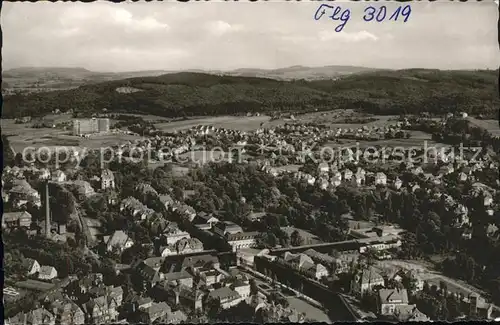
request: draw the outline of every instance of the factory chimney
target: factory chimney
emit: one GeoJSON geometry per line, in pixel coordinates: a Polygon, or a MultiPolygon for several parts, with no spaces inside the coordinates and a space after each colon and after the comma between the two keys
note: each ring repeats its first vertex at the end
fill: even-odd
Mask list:
{"type": "Polygon", "coordinates": [[[48,238],[50,238],[51,232],[50,210],[49,199],[49,183],[50,182],[46,181],[45,186],[45,236],[48,238]]]}

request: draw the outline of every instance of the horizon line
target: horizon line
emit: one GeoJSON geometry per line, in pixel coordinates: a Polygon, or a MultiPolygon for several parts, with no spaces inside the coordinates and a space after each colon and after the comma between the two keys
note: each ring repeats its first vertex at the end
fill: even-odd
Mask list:
{"type": "Polygon", "coordinates": [[[248,67],[229,69],[221,69],[193,68],[171,69],[146,69],[132,70],[110,71],[94,70],[81,66],[19,66],[5,69],[5,66],[2,72],[8,72],[9,70],[24,69],[82,69],[89,72],[100,73],[108,73],[112,74],[127,73],[150,72],[156,71],[158,72],[175,73],[190,72],[194,70],[205,72],[234,72],[240,70],[259,70],[271,72],[272,71],[289,69],[294,68],[316,69],[320,68],[337,67],[357,68],[371,70],[384,70],[388,71],[411,70],[417,69],[422,70],[458,71],[463,71],[490,70],[495,71],[500,68],[493,69],[488,67],[476,68],[461,68],[445,69],[435,68],[413,67],[395,69],[350,65],[339,65],[331,64],[333,65],[312,66],[300,65],[296,65],[274,68],[268,68],[248,67]]]}

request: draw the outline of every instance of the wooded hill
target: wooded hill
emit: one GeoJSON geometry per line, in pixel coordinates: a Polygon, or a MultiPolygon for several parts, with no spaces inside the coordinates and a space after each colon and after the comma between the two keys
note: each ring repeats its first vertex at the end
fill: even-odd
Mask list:
{"type": "Polygon", "coordinates": [[[287,81],[250,77],[222,76],[189,72],[170,74],[154,77],[142,77],[111,81],[81,86],[76,89],[34,94],[5,96],[3,108],[3,118],[10,118],[30,115],[39,116],[58,109],[62,112],[72,109],[77,112],[101,112],[105,108],[110,112],[120,112],[150,114],[168,117],[237,114],[244,114],[248,112],[264,112],[285,111],[294,112],[336,109],[340,108],[359,109],[365,112],[379,114],[466,112],[473,115],[496,116],[500,102],[497,88],[498,70],[464,71],[451,71],[411,69],[409,70],[379,71],[343,76],[336,80],[325,80],[309,81],[303,80],[287,81]],[[120,92],[116,90],[125,87],[136,92],[120,92]]]}

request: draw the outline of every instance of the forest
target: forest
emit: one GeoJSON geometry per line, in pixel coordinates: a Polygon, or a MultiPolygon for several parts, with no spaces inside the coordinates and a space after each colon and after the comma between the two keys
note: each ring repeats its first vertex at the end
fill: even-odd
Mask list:
{"type": "Polygon", "coordinates": [[[477,116],[496,117],[499,98],[494,94],[499,72],[491,70],[467,71],[450,71],[415,69],[407,70],[379,71],[348,75],[335,80],[324,80],[308,81],[304,80],[282,81],[263,78],[222,76],[198,73],[182,73],[168,74],[156,77],[143,77],[118,80],[86,85],[74,89],[51,92],[5,96],[3,106],[3,118],[13,118],[25,116],[42,116],[58,109],[63,112],[71,109],[75,112],[102,112],[104,108],[109,112],[148,114],[166,117],[208,116],[245,114],[249,112],[307,112],[337,109],[355,109],[366,113],[386,115],[428,112],[434,114],[462,111],[477,116]],[[115,90],[120,87],[131,87],[140,90],[126,95],[115,90]]]}

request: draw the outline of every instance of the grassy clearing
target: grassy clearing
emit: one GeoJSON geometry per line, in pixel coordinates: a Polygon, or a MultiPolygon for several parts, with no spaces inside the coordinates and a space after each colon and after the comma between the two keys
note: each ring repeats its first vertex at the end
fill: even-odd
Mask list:
{"type": "Polygon", "coordinates": [[[262,123],[267,123],[271,118],[267,116],[252,117],[226,116],[219,116],[221,117],[200,118],[162,123],[155,124],[155,127],[166,132],[173,132],[191,128],[198,125],[211,125],[217,128],[223,128],[244,131],[250,131],[258,129],[262,123]]]}
{"type": "Polygon", "coordinates": [[[479,127],[483,128],[487,130],[494,136],[500,136],[500,127],[499,122],[500,121],[491,119],[483,120],[478,119],[471,117],[469,117],[469,121],[473,124],[479,127]]]}

